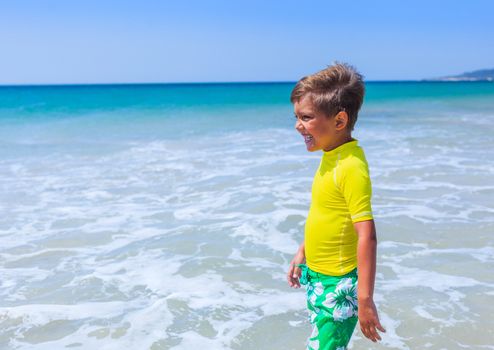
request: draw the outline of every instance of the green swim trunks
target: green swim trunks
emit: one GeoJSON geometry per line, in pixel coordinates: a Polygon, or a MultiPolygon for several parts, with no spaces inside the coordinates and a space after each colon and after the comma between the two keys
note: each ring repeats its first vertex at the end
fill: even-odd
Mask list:
{"type": "Polygon", "coordinates": [[[312,270],[305,264],[298,264],[302,271],[300,279],[300,283],[306,285],[307,297],[307,305],[309,312],[309,319],[313,329],[308,341],[307,350],[346,350],[358,320],[357,283],[357,268],[345,275],[341,276],[331,276],[319,273],[312,270]]]}

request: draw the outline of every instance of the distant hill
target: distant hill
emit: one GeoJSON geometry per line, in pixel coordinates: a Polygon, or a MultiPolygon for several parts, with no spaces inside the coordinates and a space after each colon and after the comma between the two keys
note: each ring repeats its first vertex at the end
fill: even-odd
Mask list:
{"type": "Polygon", "coordinates": [[[494,69],[484,69],[482,70],[478,70],[464,73],[459,75],[428,79],[422,79],[428,81],[494,81],[494,69]]]}

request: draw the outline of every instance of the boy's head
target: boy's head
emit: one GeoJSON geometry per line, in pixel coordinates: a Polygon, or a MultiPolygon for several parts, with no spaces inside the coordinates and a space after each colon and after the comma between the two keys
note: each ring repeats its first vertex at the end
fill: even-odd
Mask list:
{"type": "Polygon", "coordinates": [[[330,147],[336,140],[350,137],[351,133],[357,120],[359,110],[363,102],[365,91],[363,77],[352,66],[342,63],[336,63],[331,66],[312,75],[302,78],[296,85],[291,94],[291,101],[294,105],[297,121],[296,128],[305,138],[308,150],[313,151],[330,147]]]}

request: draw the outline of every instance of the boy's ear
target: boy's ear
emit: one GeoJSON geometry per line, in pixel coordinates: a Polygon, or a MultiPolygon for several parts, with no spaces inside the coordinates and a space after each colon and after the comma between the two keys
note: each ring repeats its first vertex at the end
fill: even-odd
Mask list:
{"type": "Polygon", "coordinates": [[[340,131],[345,129],[348,123],[348,114],[345,112],[347,111],[340,111],[334,118],[336,130],[340,131]]]}

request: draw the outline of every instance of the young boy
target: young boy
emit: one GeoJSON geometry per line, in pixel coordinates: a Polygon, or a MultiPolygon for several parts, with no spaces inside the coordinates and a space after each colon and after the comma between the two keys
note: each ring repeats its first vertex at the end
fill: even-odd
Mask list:
{"type": "Polygon", "coordinates": [[[301,79],[293,89],[291,96],[296,118],[295,128],[304,137],[307,150],[311,152],[322,150],[322,159],[313,179],[311,204],[305,227],[305,238],[291,263],[287,276],[289,286],[298,288],[305,283],[307,291],[307,305],[313,330],[309,338],[307,349],[334,350],[346,349],[358,320],[363,334],[374,342],[381,339],[376,329],[385,332],[379,321],[373,298],[376,264],[376,234],[371,207],[371,185],[366,158],[362,149],[351,135],[363,100],[365,90],[362,76],[352,67],[346,64],[337,63],[326,69],[301,79]]]}

